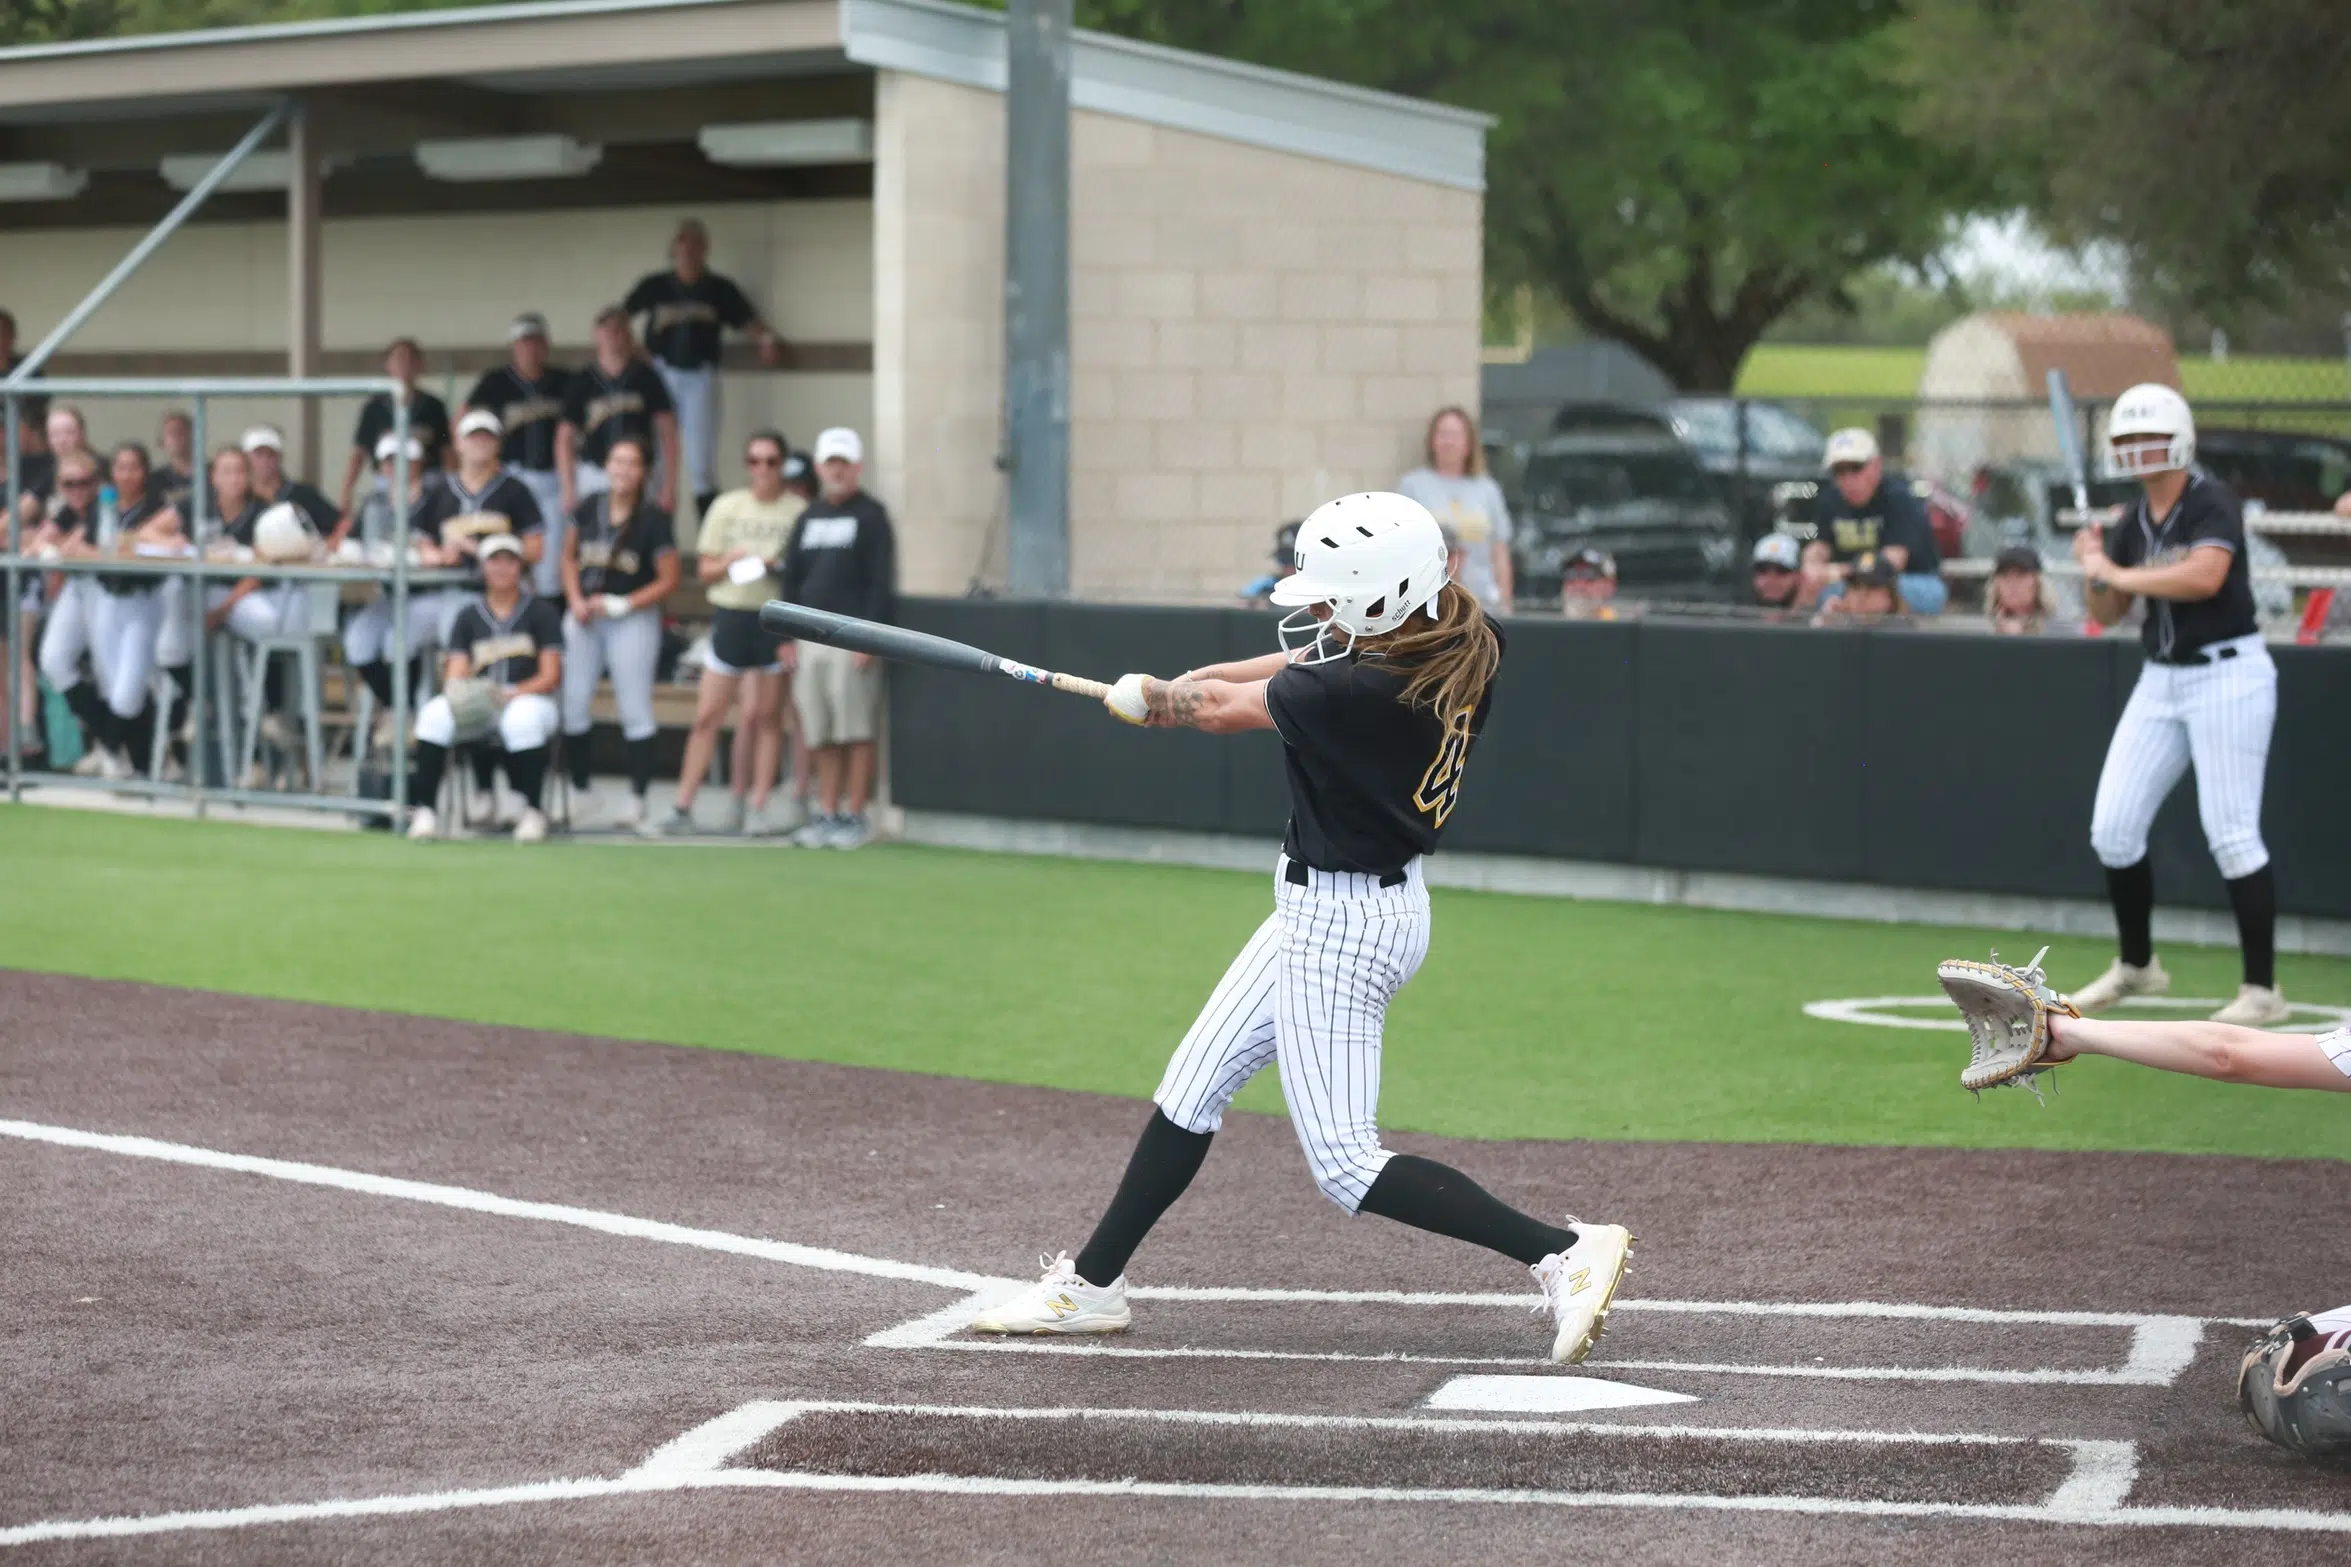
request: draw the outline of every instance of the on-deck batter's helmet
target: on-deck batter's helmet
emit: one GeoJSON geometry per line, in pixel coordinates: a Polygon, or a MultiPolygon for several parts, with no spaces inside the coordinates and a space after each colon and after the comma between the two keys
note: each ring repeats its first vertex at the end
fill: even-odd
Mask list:
{"type": "Polygon", "coordinates": [[[1279,632],[1284,648],[1309,647],[1305,662],[1321,662],[1341,656],[1352,639],[1384,635],[1401,628],[1413,613],[1426,607],[1434,617],[1436,597],[1448,581],[1448,554],[1442,532],[1432,514],[1418,502],[1398,493],[1368,492],[1340,497],[1316,509],[1301,525],[1295,541],[1296,572],[1274,584],[1269,597],[1274,604],[1295,611],[1281,620],[1279,632]],[[1324,635],[1331,627],[1347,634],[1343,642],[1324,635]],[[1328,605],[1328,621],[1315,618],[1313,609],[1328,605]]]}
{"type": "Polygon", "coordinates": [[[2129,477],[2188,468],[2194,463],[2196,448],[2194,420],[2188,403],[2178,391],[2159,383],[2143,383],[2124,390],[2110,409],[2105,447],[2108,470],[2114,475],[2129,477]],[[2119,444],[2130,437],[2165,437],[2164,448],[2135,444],[2127,450],[2119,444]]]}
{"type": "Polygon", "coordinates": [[[2273,1326],[2251,1345],[2240,1365],[2239,1404],[2249,1422],[2273,1443],[2306,1457],[2351,1458],[2351,1320],[2351,1312],[2325,1313],[2318,1326],[2307,1316],[2291,1317],[2273,1326]]]}

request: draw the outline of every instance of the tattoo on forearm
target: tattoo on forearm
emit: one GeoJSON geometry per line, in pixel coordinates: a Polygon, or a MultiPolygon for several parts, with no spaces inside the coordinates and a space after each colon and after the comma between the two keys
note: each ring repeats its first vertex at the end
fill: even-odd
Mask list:
{"type": "Polygon", "coordinates": [[[1172,727],[1196,727],[1206,702],[1206,691],[1198,684],[1189,680],[1170,682],[1152,679],[1146,682],[1144,694],[1147,713],[1152,723],[1172,727]]]}

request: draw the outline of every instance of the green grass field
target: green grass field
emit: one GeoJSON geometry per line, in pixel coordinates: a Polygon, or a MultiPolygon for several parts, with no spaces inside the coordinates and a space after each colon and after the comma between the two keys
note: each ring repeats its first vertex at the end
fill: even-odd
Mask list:
{"type": "MultiPolygon", "coordinates": [[[[882,846],[856,855],[742,849],[482,843],[412,845],[379,835],[310,833],[25,807],[0,811],[0,845],[15,892],[0,915],[0,965],[1141,1097],[1226,962],[1271,904],[1267,876],[882,846]]],[[[1488,1138],[1637,1138],[2058,1147],[2351,1157],[2351,1097],[2222,1087],[2093,1061],[2066,1070],[2064,1090],[2045,1108],[2019,1092],[1974,1101],[1955,1087],[1962,1036],[1812,1020],[1799,1010],[1809,999],[1934,993],[1933,962],[1998,943],[2017,960],[2039,943],[2015,935],[1440,891],[1433,956],[1392,1011],[1383,1118],[1397,1128],[1488,1138]]],[[[2290,997],[2351,1003],[2351,961],[2286,957],[2280,977],[2290,997]]],[[[2234,954],[2181,948],[2165,954],[2185,993],[2233,994],[2234,954]]],[[[2103,966],[2102,944],[2072,940],[2051,954],[2061,983],[2103,966]]],[[[1269,1075],[1241,1103],[1279,1108],[1269,1075]]]]}
{"type": "MultiPolygon", "coordinates": [[[[1923,348],[1828,345],[1763,344],[1752,351],[1742,365],[1735,390],[1752,396],[1833,400],[1905,399],[1915,396],[1926,355],[1923,348]]],[[[2341,358],[2236,355],[2218,363],[2203,355],[2180,358],[2183,388],[2190,399],[2308,401],[2344,401],[2351,392],[2341,358]]]]}

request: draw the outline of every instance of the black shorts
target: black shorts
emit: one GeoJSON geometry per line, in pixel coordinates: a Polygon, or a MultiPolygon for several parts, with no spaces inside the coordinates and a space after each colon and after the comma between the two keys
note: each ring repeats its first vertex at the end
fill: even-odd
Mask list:
{"type": "Polygon", "coordinates": [[[749,672],[771,672],[778,669],[778,656],[781,639],[764,629],[756,611],[714,607],[710,637],[711,671],[725,675],[737,675],[749,672]]]}

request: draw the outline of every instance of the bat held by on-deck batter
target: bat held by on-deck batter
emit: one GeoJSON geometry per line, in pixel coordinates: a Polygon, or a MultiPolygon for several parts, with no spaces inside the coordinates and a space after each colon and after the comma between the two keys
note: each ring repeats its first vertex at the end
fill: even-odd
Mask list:
{"type": "Polygon", "coordinates": [[[896,626],[810,608],[780,600],[770,600],[759,611],[762,628],[785,638],[812,641],[882,658],[967,673],[1000,675],[1096,699],[1104,698],[1112,688],[1106,683],[1039,669],[954,640],[896,626]]]}

